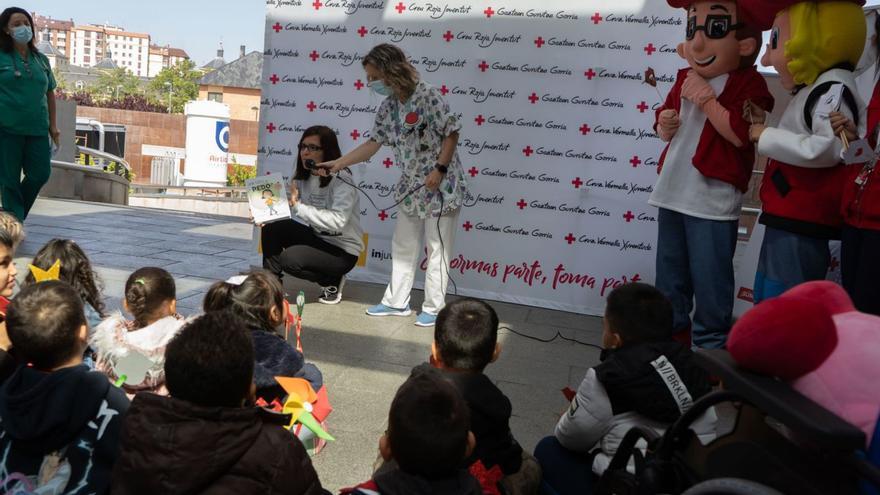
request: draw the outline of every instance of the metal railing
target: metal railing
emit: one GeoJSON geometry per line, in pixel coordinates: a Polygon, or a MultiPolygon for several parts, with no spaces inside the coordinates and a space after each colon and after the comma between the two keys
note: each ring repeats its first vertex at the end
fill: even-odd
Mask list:
{"type": "Polygon", "coordinates": [[[77,156],[82,155],[88,155],[95,159],[96,164],[86,163],[77,163],[75,164],[91,167],[101,167],[105,172],[114,174],[124,178],[130,181],[133,175],[130,164],[121,157],[115,155],[107,152],[83,146],[77,145],[77,156]]]}

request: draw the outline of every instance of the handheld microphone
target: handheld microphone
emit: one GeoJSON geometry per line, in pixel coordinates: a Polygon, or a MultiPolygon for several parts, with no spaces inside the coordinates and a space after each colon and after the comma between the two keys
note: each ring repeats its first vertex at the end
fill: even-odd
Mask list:
{"type": "Polygon", "coordinates": [[[310,159],[306,159],[303,163],[304,167],[308,170],[317,170],[316,162],[314,160],[310,159]]]}

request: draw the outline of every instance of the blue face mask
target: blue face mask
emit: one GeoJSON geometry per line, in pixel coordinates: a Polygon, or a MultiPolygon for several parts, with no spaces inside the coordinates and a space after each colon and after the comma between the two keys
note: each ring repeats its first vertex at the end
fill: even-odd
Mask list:
{"type": "Polygon", "coordinates": [[[385,85],[384,81],[380,80],[376,80],[369,83],[368,86],[375,94],[385,97],[392,95],[392,91],[389,87],[385,85]]]}
{"type": "Polygon", "coordinates": [[[13,39],[16,43],[24,45],[28,43],[32,40],[33,36],[32,30],[29,26],[25,25],[21,25],[14,28],[13,29],[11,34],[13,39]]]}

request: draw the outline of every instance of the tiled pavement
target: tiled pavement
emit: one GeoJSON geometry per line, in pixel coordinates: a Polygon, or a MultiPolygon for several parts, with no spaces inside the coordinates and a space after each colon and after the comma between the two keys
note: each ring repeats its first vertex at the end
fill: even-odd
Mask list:
{"type": "MultiPolygon", "coordinates": [[[[67,201],[40,199],[26,222],[27,239],[18,251],[17,264],[23,278],[28,261],[45,242],[56,237],[73,239],[84,248],[104,283],[108,309],[119,308],[124,282],[132,270],[145,266],[162,266],[177,278],[178,308],[185,316],[199,312],[203,296],[210,284],[260,263],[252,248],[252,226],[237,219],[67,201]]],[[[411,368],[427,359],[433,332],[413,325],[414,317],[371,318],[364,315],[364,308],[380,301],[383,286],[352,282],[346,285],[344,300],[339,306],[307,305],[304,315],[304,344],[307,358],[322,369],[334,409],[328,425],[337,439],[313,460],[325,486],[333,490],[365,480],[376,457],[378,439],[385,428],[388,407],[397,387],[408,375],[411,368]]],[[[568,342],[539,343],[504,331],[501,336],[502,357],[486,371],[513,402],[512,431],[525,448],[531,449],[541,437],[552,432],[557,416],[567,406],[559,390],[567,385],[577,387],[587,368],[599,362],[597,349],[568,342]]],[[[597,318],[504,303],[493,303],[504,324],[520,332],[546,339],[559,332],[590,344],[601,343],[601,321],[597,318]]],[[[317,298],[317,286],[291,279],[286,288],[290,294],[305,288],[309,302],[317,298]]],[[[413,295],[413,308],[418,308],[422,300],[420,291],[413,295]]]]}

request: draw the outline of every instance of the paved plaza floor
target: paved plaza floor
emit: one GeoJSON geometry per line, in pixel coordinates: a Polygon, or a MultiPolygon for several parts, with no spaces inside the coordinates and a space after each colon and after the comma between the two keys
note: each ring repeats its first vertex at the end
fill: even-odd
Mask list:
{"type": "MultiPolygon", "coordinates": [[[[353,282],[346,285],[342,304],[335,306],[307,304],[304,314],[303,340],[306,358],[322,370],[334,410],[327,423],[336,440],[313,460],[324,486],[333,491],[368,479],[377,453],[378,439],[384,430],[389,406],[397,387],[406,379],[412,367],[428,359],[433,330],[414,326],[415,316],[374,318],[364,315],[365,308],[380,301],[384,286],[353,282]]],[[[211,283],[248,269],[259,261],[253,250],[251,225],[239,219],[69,201],[39,199],[25,225],[27,238],[17,253],[17,265],[22,279],[32,256],[46,242],[54,238],[71,238],[83,247],[102,278],[108,309],[119,309],[124,283],[131,271],[144,266],[159,266],[176,276],[179,311],[186,316],[200,312],[202,297],[211,283]]],[[[595,348],[558,339],[546,344],[503,331],[499,337],[503,347],[501,358],[486,371],[513,403],[512,431],[524,448],[531,450],[540,438],[551,433],[559,414],[567,405],[559,389],[569,386],[576,388],[588,368],[598,363],[599,351],[595,348]]],[[[493,303],[503,323],[518,332],[542,339],[550,339],[558,333],[596,346],[601,343],[601,322],[599,318],[505,303],[493,303]]],[[[288,293],[306,290],[308,304],[317,300],[318,287],[295,279],[285,281],[288,293]]],[[[422,292],[413,292],[413,309],[421,306],[422,292]]]]}

